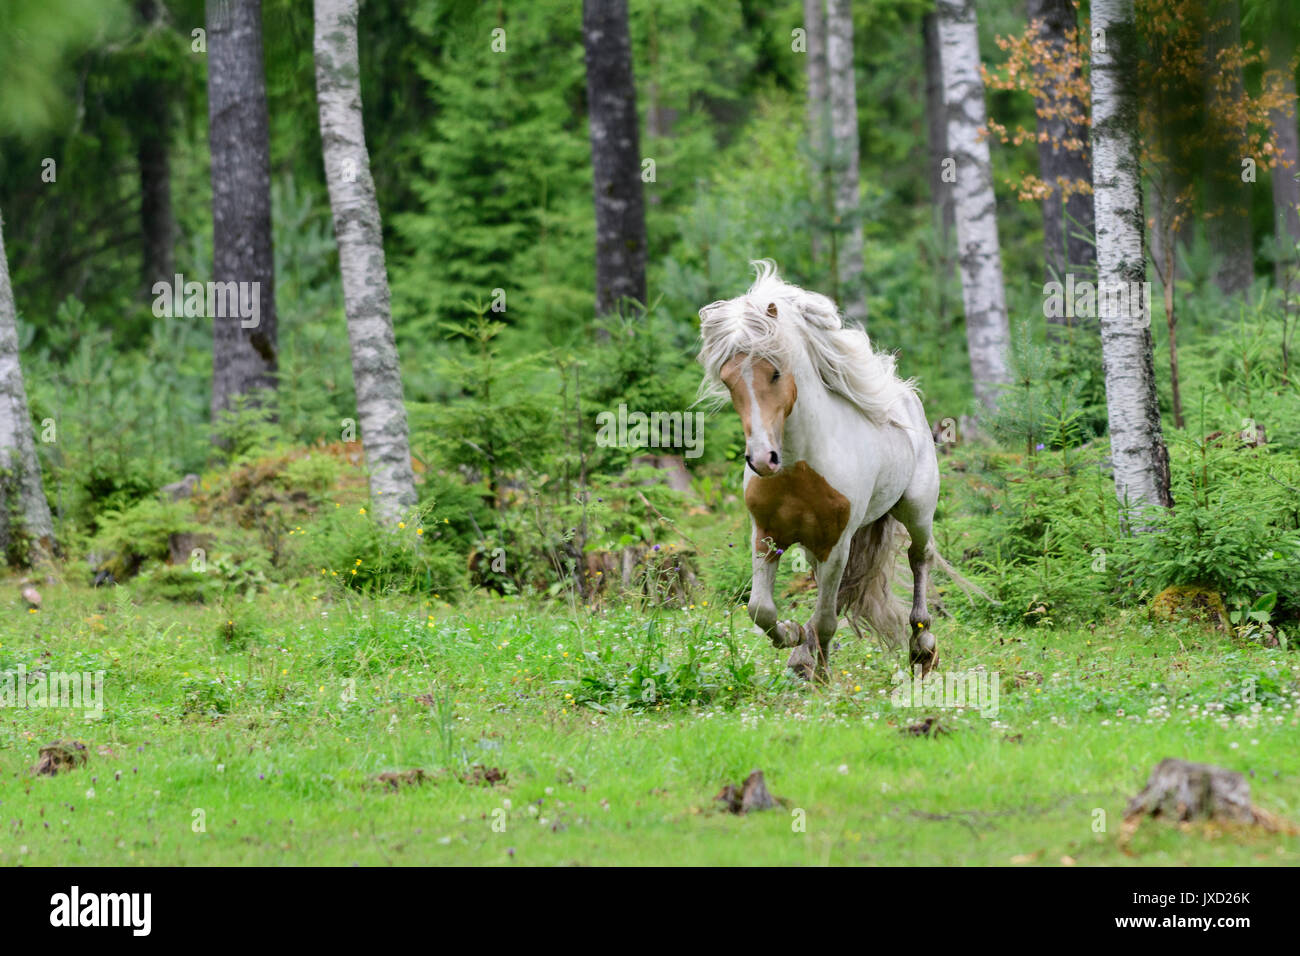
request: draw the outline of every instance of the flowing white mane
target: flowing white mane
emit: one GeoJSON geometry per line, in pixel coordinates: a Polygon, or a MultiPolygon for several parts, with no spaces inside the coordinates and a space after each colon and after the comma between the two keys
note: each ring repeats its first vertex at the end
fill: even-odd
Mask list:
{"type": "Polygon", "coordinates": [[[730,398],[720,378],[720,369],[735,353],[746,353],[766,359],[784,370],[793,370],[804,356],[827,389],[849,400],[873,422],[880,425],[899,420],[894,404],[914,390],[914,383],[897,377],[893,355],[875,351],[864,329],[845,325],[836,306],[829,298],[782,281],[772,260],[752,261],[756,278],[746,294],[732,299],[713,302],[700,310],[702,346],[698,358],[706,373],[698,394],[702,402],[718,407],[730,398]]]}

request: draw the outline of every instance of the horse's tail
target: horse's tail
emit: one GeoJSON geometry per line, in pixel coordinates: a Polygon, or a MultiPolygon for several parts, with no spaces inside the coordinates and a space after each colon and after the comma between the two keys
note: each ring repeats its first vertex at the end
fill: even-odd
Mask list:
{"type": "Polygon", "coordinates": [[[907,634],[907,605],[894,595],[892,585],[904,527],[888,513],[874,522],[858,529],[852,539],[848,558],[837,596],[838,611],[846,616],[850,624],[860,633],[859,622],[863,620],[882,642],[893,648],[904,646],[907,634]]]}
{"type": "MultiPolygon", "coordinates": [[[[892,587],[899,554],[903,547],[905,532],[902,524],[887,514],[858,530],[851,541],[849,556],[837,596],[838,612],[846,616],[850,624],[860,633],[859,623],[864,622],[886,645],[897,648],[907,643],[908,605],[894,594],[892,587]]],[[[977,596],[993,604],[1001,604],[954,569],[931,542],[929,552],[934,564],[942,571],[969,597],[977,596]]]]}

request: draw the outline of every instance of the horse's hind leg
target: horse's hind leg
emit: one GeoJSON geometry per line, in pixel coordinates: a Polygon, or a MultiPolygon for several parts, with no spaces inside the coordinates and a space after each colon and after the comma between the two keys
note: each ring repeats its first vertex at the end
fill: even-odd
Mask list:
{"type": "Polygon", "coordinates": [[[910,665],[914,668],[919,665],[923,676],[931,671],[938,659],[937,641],[931,629],[931,618],[927,604],[931,559],[932,524],[935,501],[927,496],[919,496],[920,501],[906,494],[892,512],[907,529],[911,538],[908,554],[909,565],[913,576],[913,592],[911,609],[909,615],[909,641],[910,665]]]}

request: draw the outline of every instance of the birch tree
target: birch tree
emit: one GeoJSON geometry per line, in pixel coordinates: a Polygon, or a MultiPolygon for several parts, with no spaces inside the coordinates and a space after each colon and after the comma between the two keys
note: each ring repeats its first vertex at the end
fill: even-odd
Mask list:
{"type": "MultiPolygon", "coordinates": [[[[1138,42],[1132,0],[1093,0],[1091,64],[1093,177],[1096,216],[1099,304],[1113,300],[1107,290],[1142,290],[1146,282],[1143,242],[1144,225],[1137,131],[1137,106],[1134,85],[1138,42]]],[[[1168,456],[1163,437],[1155,384],[1149,311],[1144,295],[1128,295],[1127,308],[1100,307],[1100,329],[1114,479],[1121,505],[1131,514],[1146,506],[1172,506],[1168,456]]]]}
{"type": "Polygon", "coordinates": [[[44,492],[19,354],[16,324],[16,312],[3,240],[3,221],[0,217],[0,553],[16,557],[21,561],[32,561],[53,553],[54,539],[52,519],[44,492]],[[20,544],[26,553],[14,554],[20,544]]]}
{"type": "Polygon", "coordinates": [[[811,237],[812,258],[815,264],[821,261],[824,245],[822,230],[822,217],[830,206],[830,184],[828,174],[828,159],[831,153],[829,138],[829,95],[826,48],[826,17],[825,0],[803,0],[804,24],[806,43],[807,118],[811,147],[809,151],[812,160],[813,204],[821,213],[815,217],[811,237]]]}
{"type": "Polygon", "coordinates": [[[211,408],[214,425],[236,396],[275,387],[278,367],[271,216],[269,134],[263,62],[261,0],[207,0],[208,93],[213,225],[213,280],[218,283],[236,282],[250,292],[256,282],[257,319],[237,315],[213,316],[213,383],[211,408]]]}
{"type": "Polygon", "coordinates": [[[832,156],[832,173],[835,222],[835,268],[840,305],[847,318],[862,323],[867,319],[866,291],[864,285],[863,234],[860,210],[859,137],[853,50],[853,26],[851,0],[826,0],[826,50],[832,156]]]}
{"type": "Polygon", "coordinates": [[[924,16],[922,23],[922,39],[926,97],[927,144],[929,164],[929,179],[933,217],[944,248],[948,248],[955,226],[955,215],[952,191],[944,176],[943,161],[949,154],[947,146],[947,116],[944,98],[944,89],[937,15],[932,12],[924,16]]]}
{"type": "Polygon", "coordinates": [[[628,21],[627,0],[583,0],[583,24],[596,225],[596,310],[598,317],[615,313],[621,304],[629,300],[643,305],[646,300],[646,238],[642,173],[637,110],[628,21]]]}
{"type": "Polygon", "coordinates": [[[314,50],[319,117],[326,175],[338,246],[358,414],[374,509],[381,520],[393,523],[417,502],[409,445],[408,425],[392,319],[381,223],[364,131],[360,85],[357,26],[358,0],[315,0],[314,50]]]}
{"type": "Polygon", "coordinates": [[[937,14],[932,12],[925,15],[922,22],[922,43],[925,80],[925,107],[927,131],[927,152],[932,220],[937,240],[938,260],[942,276],[937,284],[938,318],[945,321],[948,317],[947,293],[952,272],[953,239],[955,231],[955,211],[951,184],[945,180],[944,161],[950,155],[947,146],[947,123],[937,14]]]}
{"type": "Polygon", "coordinates": [[[1010,338],[997,229],[996,208],[988,144],[981,134],[987,120],[978,48],[978,35],[974,0],[938,0],[938,21],[947,123],[947,146],[955,165],[954,202],[968,349],[976,398],[986,409],[996,409],[1002,385],[1010,383],[1009,346],[1010,338]]]}

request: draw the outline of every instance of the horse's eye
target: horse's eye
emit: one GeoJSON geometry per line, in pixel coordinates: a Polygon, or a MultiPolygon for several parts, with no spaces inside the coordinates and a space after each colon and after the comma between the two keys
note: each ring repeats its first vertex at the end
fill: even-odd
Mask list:
{"type": "Polygon", "coordinates": [[[780,378],[780,370],[774,370],[771,378],[771,382],[774,383],[780,378]]]}

